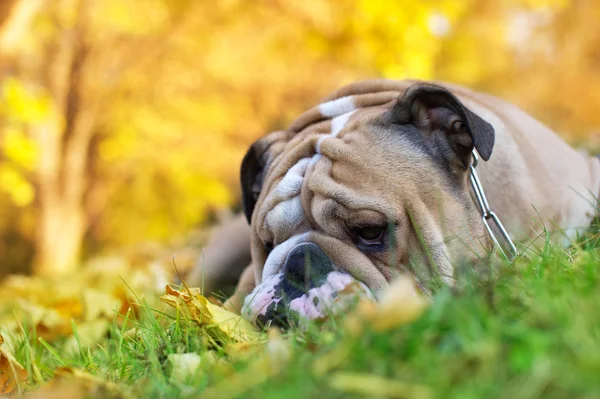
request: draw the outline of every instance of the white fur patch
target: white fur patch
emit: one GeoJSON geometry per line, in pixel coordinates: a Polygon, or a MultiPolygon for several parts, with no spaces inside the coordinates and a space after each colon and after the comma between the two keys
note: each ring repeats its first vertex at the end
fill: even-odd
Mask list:
{"type": "Polygon", "coordinates": [[[321,136],[317,141],[315,148],[317,154],[321,155],[321,146],[324,140],[331,137],[331,135],[329,134],[324,134],[326,135],[321,135],[321,136]]]}
{"type": "Polygon", "coordinates": [[[302,186],[303,181],[307,166],[311,160],[311,158],[304,158],[299,161],[291,168],[287,172],[283,178],[278,184],[271,195],[274,195],[279,198],[287,198],[298,195],[302,186]]]}
{"type": "Polygon", "coordinates": [[[327,275],[326,283],[318,287],[311,288],[308,293],[296,298],[289,303],[289,308],[302,316],[302,317],[310,320],[327,316],[327,313],[333,311],[334,303],[338,292],[344,289],[347,285],[351,284],[354,280],[350,275],[339,272],[332,272],[327,275]]]}
{"type": "Polygon", "coordinates": [[[266,216],[266,223],[270,226],[276,226],[278,234],[283,234],[288,235],[293,233],[303,221],[304,217],[304,210],[302,206],[300,195],[297,195],[276,205],[266,216]]]}
{"type": "Polygon", "coordinates": [[[346,113],[345,113],[336,117],[332,119],[331,126],[332,131],[331,134],[332,137],[336,137],[346,124],[347,123],[349,119],[355,111],[351,111],[346,113]]]}
{"type": "Polygon", "coordinates": [[[307,167],[311,161],[311,158],[303,158],[287,171],[283,178],[269,195],[269,200],[274,200],[277,204],[269,211],[265,217],[266,224],[277,229],[276,234],[283,236],[287,236],[293,233],[302,222],[304,218],[304,210],[301,202],[300,193],[307,167]]]}
{"type": "Polygon", "coordinates": [[[328,138],[333,138],[337,136],[344,127],[354,112],[355,111],[351,111],[338,116],[332,119],[331,123],[331,127],[332,131],[328,134],[321,135],[316,144],[316,150],[317,154],[321,154],[321,146],[324,140],[328,138]]]}
{"type": "Polygon", "coordinates": [[[355,110],[356,108],[354,102],[353,96],[347,96],[321,104],[318,106],[320,114],[329,118],[336,117],[355,110]]]}
{"type": "Polygon", "coordinates": [[[311,166],[313,165],[320,160],[322,156],[321,154],[317,152],[311,159],[310,163],[308,164],[311,166]]]}
{"type": "Polygon", "coordinates": [[[247,295],[244,301],[244,305],[241,314],[253,321],[259,315],[265,315],[268,306],[273,302],[277,303],[283,298],[275,298],[275,288],[281,281],[283,277],[282,273],[270,277],[263,281],[263,283],[256,287],[251,294],[247,295]]]}
{"type": "MultiPolygon", "coordinates": [[[[311,158],[304,158],[299,161],[291,168],[287,172],[270,195],[281,201],[265,216],[267,225],[276,227],[278,231],[290,234],[302,222],[305,216],[300,197],[300,193],[307,167],[315,163],[321,158],[320,149],[321,143],[327,138],[336,137],[344,127],[354,112],[354,106],[352,97],[346,97],[322,104],[318,107],[324,115],[333,116],[331,123],[331,133],[322,135],[316,143],[316,154],[311,158]]],[[[267,259],[263,270],[262,281],[277,273],[290,250],[305,238],[306,234],[292,237],[275,247],[267,259]]]]}
{"type": "MultiPolygon", "coordinates": [[[[288,305],[290,310],[298,314],[300,323],[304,324],[309,320],[320,319],[343,312],[360,297],[375,301],[373,294],[365,284],[356,280],[349,274],[337,271],[333,271],[328,274],[325,281],[320,286],[311,288],[308,292],[290,301],[288,305]]],[[[267,316],[267,311],[272,304],[278,304],[283,298],[284,292],[277,292],[277,286],[281,284],[285,277],[283,273],[279,273],[265,279],[263,283],[254,288],[253,292],[245,297],[242,315],[253,322],[260,316],[267,316]]]]}

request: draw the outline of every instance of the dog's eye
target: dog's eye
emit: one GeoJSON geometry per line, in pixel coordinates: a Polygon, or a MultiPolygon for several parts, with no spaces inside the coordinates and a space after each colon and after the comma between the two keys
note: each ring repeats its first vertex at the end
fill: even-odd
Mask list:
{"type": "Polygon", "coordinates": [[[361,244],[367,246],[375,246],[383,244],[385,232],[387,228],[386,226],[368,226],[357,229],[358,244],[361,244]]]}
{"type": "Polygon", "coordinates": [[[271,242],[267,242],[264,244],[264,248],[267,255],[270,254],[274,247],[273,243],[271,242]]]}

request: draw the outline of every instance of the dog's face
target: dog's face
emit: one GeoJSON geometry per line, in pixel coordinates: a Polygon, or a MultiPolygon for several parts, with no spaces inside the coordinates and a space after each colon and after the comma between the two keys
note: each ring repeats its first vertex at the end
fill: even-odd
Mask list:
{"type": "Polygon", "coordinates": [[[462,105],[456,97],[441,87],[417,83],[399,97],[378,105],[356,109],[357,98],[347,97],[320,105],[321,119],[289,131],[273,133],[255,143],[246,155],[242,167],[242,183],[245,212],[251,224],[252,257],[257,287],[246,299],[243,314],[261,324],[272,321],[283,325],[296,316],[306,319],[323,317],[342,306],[341,293],[348,291],[361,291],[376,298],[394,277],[401,273],[412,273],[423,288],[425,280],[451,282],[454,263],[474,248],[484,249],[489,245],[468,190],[468,171],[474,147],[486,161],[491,154],[494,141],[493,128],[462,105]]]}

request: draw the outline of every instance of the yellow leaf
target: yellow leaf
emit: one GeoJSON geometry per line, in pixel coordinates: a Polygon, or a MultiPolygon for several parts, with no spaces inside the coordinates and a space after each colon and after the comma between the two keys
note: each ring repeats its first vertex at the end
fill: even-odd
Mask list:
{"type": "Polygon", "coordinates": [[[375,330],[382,331],[392,329],[409,323],[418,318],[428,306],[430,302],[420,291],[411,277],[407,276],[401,276],[392,282],[383,294],[380,300],[376,303],[364,300],[360,302],[356,313],[347,318],[345,327],[352,335],[361,334],[366,324],[375,330]]]}
{"type": "Polygon", "coordinates": [[[62,335],[68,335],[71,331],[71,325],[69,319],[61,315],[57,310],[38,305],[27,301],[21,301],[21,307],[30,319],[33,326],[35,326],[39,335],[46,338],[51,338],[62,335]]]}
{"type": "Polygon", "coordinates": [[[74,399],[80,399],[94,397],[120,397],[117,385],[105,379],[90,374],[82,370],[76,369],[69,367],[61,367],[55,370],[55,378],[42,386],[40,390],[28,396],[31,399],[61,399],[65,398],[74,399]]]}
{"type": "Polygon", "coordinates": [[[268,340],[266,346],[266,353],[268,357],[271,369],[274,370],[282,370],[290,360],[292,355],[289,342],[281,336],[280,330],[272,327],[268,332],[268,340]]]}
{"type": "Polygon", "coordinates": [[[200,325],[207,326],[215,326],[223,333],[230,338],[239,342],[255,341],[261,339],[262,335],[257,330],[255,326],[240,316],[211,303],[202,295],[199,288],[195,288],[185,289],[181,291],[166,286],[166,294],[161,296],[160,300],[172,307],[179,309],[183,316],[196,322],[200,325]]]}
{"type": "Polygon", "coordinates": [[[86,289],[83,293],[83,302],[85,310],[84,315],[85,320],[93,320],[102,317],[110,319],[114,318],[116,312],[118,312],[121,306],[121,301],[113,296],[104,292],[90,289],[86,289]]]}
{"type": "Polygon", "coordinates": [[[202,357],[196,353],[184,353],[182,354],[172,354],[168,355],[168,361],[171,367],[170,370],[170,380],[177,382],[183,382],[195,376],[202,362],[202,357]]]}
{"type": "Polygon", "coordinates": [[[257,340],[261,339],[261,334],[257,332],[256,328],[251,323],[234,313],[228,311],[209,302],[207,304],[208,309],[212,315],[213,319],[213,324],[216,324],[221,330],[234,339],[241,342],[257,340]]]}
{"type": "Polygon", "coordinates": [[[106,337],[111,325],[111,321],[104,319],[96,319],[81,323],[76,325],[76,328],[78,339],[72,334],[66,341],[63,347],[64,352],[70,355],[78,355],[80,350],[85,350],[102,341],[106,337]]]}
{"type": "Polygon", "coordinates": [[[0,395],[11,393],[17,386],[27,378],[27,372],[24,367],[20,364],[8,350],[1,345],[4,343],[4,338],[0,334],[0,395]]]}
{"type": "Polygon", "coordinates": [[[414,281],[410,276],[402,276],[392,282],[377,305],[371,317],[371,324],[375,330],[385,330],[404,325],[418,318],[429,305],[429,300],[421,294],[414,281]]]}
{"type": "Polygon", "coordinates": [[[70,367],[60,367],[55,370],[55,376],[57,377],[76,380],[80,382],[89,387],[102,385],[107,387],[112,390],[116,390],[117,386],[112,382],[97,376],[88,373],[82,370],[70,367]]]}
{"type": "Polygon", "coordinates": [[[50,99],[46,96],[26,85],[26,83],[13,78],[9,78],[2,82],[2,92],[1,94],[4,111],[12,118],[19,121],[33,123],[39,122],[45,118],[50,114],[51,106],[50,99]]]}
{"type": "Polygon", "coordinates": [[[411,384],[399,381],[388,379],[371,374],[366,374],[339,372],[332,375],[329,380],[330,386],[335,389],[346,393],[350,393],[372,397],[405,398],[415,398],[426,399],[432,396],[430,389],[424,386],[411,384]]]}
{"type": "Polygon", "coordinates": [[[525,5],[535,9],[556,8],[558,9],[563,8],[569,5],[569,0],[524,0],[525,5]]]}
{"type": "MultiPolygon", "coordinates": [[[[351,354],[354,347],[350,342],[343,342],[338,345],[332,350],[314,361],[312,367],[313,373],[317,376],[322,376],[335,368],[340,366],[345,363],[351,354]]],[[[354,334],[354,331],[349,332],[354,334]]],[[[350,339],[350,334],[347,339],[350,339]]]]}
{"type": "Polygon", "coordinates": [[[3,129],[3,149],[6,157],[20,166],[30,171],[34,169],[38,161],[39,153],[38,148],[35,141],[25,135],[24,129],[20,129],[14,126],[8,126],[3,129]]]}
{"type": "Polygon", "coordinates": [[[0,166],[0,189],[8,194],[16,205],[23,207],[32,203],[34,199],[35,195],[33,187],[15,167],[11,165],[5,164],[0,166]]]}

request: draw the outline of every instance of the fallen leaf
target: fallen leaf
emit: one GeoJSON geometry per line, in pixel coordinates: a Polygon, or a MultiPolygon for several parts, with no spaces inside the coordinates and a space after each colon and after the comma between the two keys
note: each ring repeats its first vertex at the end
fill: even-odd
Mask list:
{"type": "Polygon", "coordinates": [[[194,321],[203,326],[216,326],[222,333],[238,342],[255,341],[259,340],[263,337],[252,324],[238,315],[228,311],[219,306],[212,303],[200,293],[200,288],[183,289],[181,292],[166,285],[166,294],[160,297],[160,300],[170,306],[178,309],[184,317],[194,321]]]}
{"type": "Polygon", "coordinates": [[[83,292],[83,303],[85,311],[83,317],[87,321],[94,320],[103,317],[111,321],[115,316],[115,312],[119,311],[121,305],[121,301],[113,296],[104,292],[88,289],[83,292]]]}
{"type": "Polygon", "coordinates": [[[235,341],[226,345],[226,351],[228,358],[235,362],[242,362],[249,361],[255,358],[263,353],[264,345],[264,341],[255,341],[235,342],[235,341]]]}
{"type": "Polygon", "coordinates": [[[240,342],[261,340],[262,336],[257,330],[255,326],[245,319],[234,313],[228,311],[219,306],[213,304],[203,297],[206,302],[206,306],[211,314],[213,319],[212,324],[216,324],[220,329],[235,340],[240,342]]]}
{"type": "Polygon", "coordinates": [[[18,388],[22,382],[24,382],[28,375],[25,369],[14,357],[3,344],[5,339],[0,334],[0,395],[11,393],[16,387],[18,388]]]}
{"type": "Polygon", "coordinates": [[[102,341],[106,337],[112,323],[105,319],[96,319],[81,323],[77,323],[76,327],[78,340],[75,335],[71,335],[66,341],[63,347],[63,351],[67,354],[71,356],[79,354],[81,350],[85,351],[89,348],[102,341]]]}
{"type": "Polygon", "coordinates": [[[358,316],[367,319],[373,329],[380,331],[387,330],[404,325],[413,321],[419,317],[429,305],[430,301],[420,292],[412,278],[408,276],[402,276],[392,282],[383,294],[379,302],[375,304],[368,302],[363,303],[359,309],[358,316]]]}
{"type": "Polygon", "coordinates": [[[115,310],[121,314],[126,314],[130,309],[131,317],[135,316],[139,310],[138,298],[143,297],[148,306],[155,307],[158,301],[155,288],[157,282],[164,282],[169,269],[147,259],[138,268],[131,267],[132,261],[126,257],[114,258],[99,258],[90,263],[90,267],[86,267],[66,276],[23,276],[11,275],[5,278],[0,285],[0,324],[5,332],[18,333],[20,329],[11,321],[15,318],[22,321],[27,328],[35,328],[36,335],[49,341],[71,335],[73,322],[79,325],[100,320],[115,321],[120,327],[125,319],[121,317],[115,317],[115,310]]]}
{"type": "Polygon", "coordinates": [[[123,398],[124,396],[119,390],[117,385],[105,379],[90,374],[82,370],[76,369],[69,367],[61,367],[55,370],[55,378],[45,384],[37,391],[27,396],[30,399],[61,399],[65,398],[74,399],[80,399],[93,397],[112,398],[123,398]]]}
{"type": "Polygon", "coordinates": [[[78,369],[70,367],[60,367],[55,370],[55,376],[61,378],[72,379],[81,382],[89,387],[97,386],[100,385],[108,387],[112,390],[116,390],[117,386],[112,382],[97,376],[88,373],[83,370],[78,369]]]}
{"type": "Polygon", "coordinates": [[[344,364],[351,355],[354,348],[350,341],[351,337],[347,336],[346,342],[342,342],[331,351],[323,355],[314,361],[312,366],[312,370],[315,375],[320,377],[326,374],[332,370],[344,364]]]}
{"type": "Polygon", "coordinates": [[[266,344],[266,352],[272,369],[280,370],[283,369],[290,360],[292,355],[289,341],[283,338],[279,329],[271,328],[268,332],[268,340],[266,344]]]}
{"type": "Polygon", "coordinates": [[[329,376],[329,383],[331,387],[342,392],[362,395],[370,397],[407,398],[413,398],[426,399],[432,396],[430,389],[426,386],[411,384],[395,380],[385,378],[371,374],[366,374],[339,372],[329,376]]]}
{"type": "Polygon", "coordinates": [[[82,399],[90,397],[88,389],[82,385],[75,382],[62,379],[54,379],[42,385],[38,390],[27,395],[27,399],[62,399],[66,398],[73,399],[82,399]]]}
{"type": "Polygon", "coordinates": [[[71,325],[69,319],[61,315],[58,311],[51,308],[47,308],[25,300],[20,301],[22,311],[26,314],[32,326],[35,326],[39,336],[46,338],[57,336],[62,336],[70,334],[71,330],[71,325]]]}
{"type": "Polygon", "coordinates": [[[168,355],[168,360],[170,367],[170,380],[178,382],[184,382],[195,376],[198,371],[202,361],[202,357],[196,353],[184,353],[182,354],[172,354],[168,355]]]}
{"type": "Polygon", "coordinates": [[[244,393],[261,384],[267,381],[272,375],[273,370],[269,368],[268,361],[263,357],[257,357],[248,369],[235,372],[211,386],[199,396],[203,399],[217,399],[239,397],[243,397],[244,393]]]}

